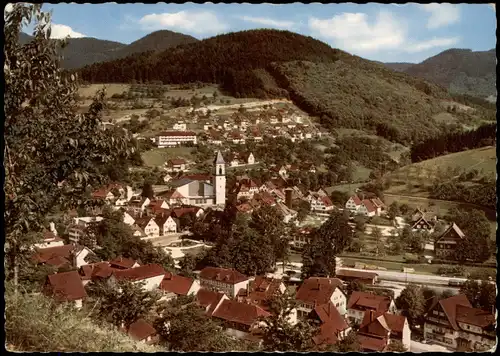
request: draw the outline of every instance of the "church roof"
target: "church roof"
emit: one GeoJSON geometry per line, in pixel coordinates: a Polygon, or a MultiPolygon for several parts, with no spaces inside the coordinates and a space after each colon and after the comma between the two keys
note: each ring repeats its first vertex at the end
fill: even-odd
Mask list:
{"type": "Polygon", "coordinates": [[[223,157],[220,151],[218,151],[217,154],[217,156],[214,163],[217,164],[225,164],[224,158],[223,157]]]}

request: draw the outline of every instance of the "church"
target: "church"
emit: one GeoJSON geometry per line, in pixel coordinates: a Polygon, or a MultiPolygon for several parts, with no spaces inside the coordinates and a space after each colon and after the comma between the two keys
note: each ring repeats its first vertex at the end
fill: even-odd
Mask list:
{"type": "Polygon", "coordinates": [[[226,166],[222,155],[219,150],[214,160],[214,173],[212,178],[200,176],[189,176],[173,181],[168,184],[173,188],[159,195],[170,205],[193,205],[203,207],[224,208],[226,200],[226,166]]]}

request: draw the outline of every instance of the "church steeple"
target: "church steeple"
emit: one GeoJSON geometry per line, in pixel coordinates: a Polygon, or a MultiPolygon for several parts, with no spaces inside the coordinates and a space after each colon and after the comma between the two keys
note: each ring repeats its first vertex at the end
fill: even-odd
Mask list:
{"type": "Polygon", "coordinates": [[[215,205],[220,206],[224,206],[226,199],[226,191],[225,162],[222,155],[219,150],[215,159],[214,160],[214,183],[213,185],[214,189],[215,201],[215,205]]]}
{"type": "Polygon", "coordinates": [[[216,159],[215,157],[214,163],[215,165],[220,164],[225,164],[225,162],[222,155],[220,151],[218,151],[217,154],[216,159]]]}

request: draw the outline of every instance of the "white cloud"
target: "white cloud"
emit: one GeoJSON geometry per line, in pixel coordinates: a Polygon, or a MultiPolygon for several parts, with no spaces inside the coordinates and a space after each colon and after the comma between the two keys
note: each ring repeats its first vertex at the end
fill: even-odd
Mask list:
{"type": "Polygon", "coordinates": [[[69,26],[60,24],[56,24],[52,23],[51,26],[51,38],[57,39],[61,39],[66,37],[68,36],[71,38],[78,38],[85,37],[87,36],[83,34],[75,31],[69,26]]]}
{"type": "Polygon", "coordinates": [[[408,35],[409,31],[405,23],[397,19],[392,13],[385,11],[379,12],[374,21],[369,21],[368,15],[363,13],[344,13],[336,15],[329,19],[309,18],[309,27],[314,34],[325,39],[332,41],[332,45],[348,52],[362,56],[386,53],[390,52],[415,53],[427,51],[436,48],[441,48],[455,45],[460,41],[460,37],[439,38],[435,37],[428,40],[412,40],[408,35]]]}
{"type": "Polygon", "coordinates": [[[445,3],[440,4],[434,3],[429,4],[419,4],[419,7],[430,14],[427,24],[427,29],[435,29],[453,24],[460,20],[460,9],[457,5],[453,4],[445,3]]]}
{"type": "Polygon", "coordinates": [[[344,13],[336,15],[329,19],[309,18],[309,26],[311,30],[320,36],[334,41],[335,45],[348,51],[359,52],[368,52],[386,49],[396,49],[401,47],[405,41],[406,26],[395,19],[391,13],[382,10],[378,15],[375,23],[369,24],[367,15],[363,13],[344,13]]]}
{"type": "Polygon", "coordinates": [[[291,28],[296,24],[292,21],[285,21],[275,20],[270,18],[260,17],[242,16],[238,18],[244,21],[249,22],[250,22],[262,25],[279,28],[291,28]]]}
{"type": "Polygon", "coordinates": [[[139,24],[146,30],[174,29],[182,32],[183,31],[199,34],[216,34],[228,30],[229,26],[217,18],[216,14],[210,11],[181,11],[176,13],[172,13],[150,14],[143,17],[139,20],[139,24]]]}
{"type": "Polygon", "coordinates": [[[454,37],[450,38],[434,38],[430,40],[419,42],[414,43],[407,46],[406,52],[413,53],[421,52],[435,48],[449,47],[455,45],[460,41],[460,37],[454,37]]]}

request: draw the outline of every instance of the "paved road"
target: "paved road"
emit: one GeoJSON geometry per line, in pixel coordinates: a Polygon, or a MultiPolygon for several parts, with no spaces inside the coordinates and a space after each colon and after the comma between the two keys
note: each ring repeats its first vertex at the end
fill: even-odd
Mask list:
{"type": "Polygon", "coordinates": [[[150,241],[156,246],[162,246],[164,247],[173,242],[179,240],[181,236],[187,234],[186,232],[171,234],[168,235],[156,237],[147,240],[145,241],[150,241]]]}
{"type": "Polygon", "coordinates": [[[410,349],[409,351],[413,353],[432,352],[449,352],[447,353],[454,352],[441,345],[431,344],[423,344],[423,343],[412,340],[411,339],[410,349]]]}

